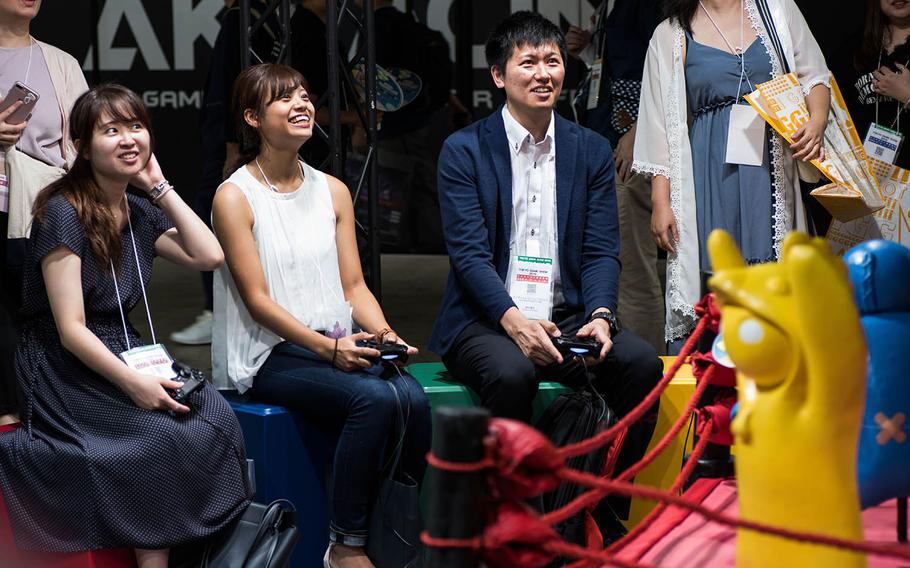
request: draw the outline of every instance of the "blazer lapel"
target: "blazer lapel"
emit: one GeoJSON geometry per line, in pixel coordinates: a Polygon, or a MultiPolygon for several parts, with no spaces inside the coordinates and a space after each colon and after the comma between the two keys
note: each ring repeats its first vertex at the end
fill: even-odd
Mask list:
{"type": "MultiPolygon", "coordinates": [[[[556,167],[555,171],[556,183],[557,218],[558,246],[562,247],[573,195],[576,190],[575,180],[577,156],[577,134],[569,127],[569,123],[554,112],[554,118],[556,122],[555,134],[556,148],[556,167]]],[[[560,258],[564,258],[564,254],[560,254],[560,258]]]]}
{"type": "MultiPolygon", "coordinates": [[[[498,189],[499,209],[499,218],[503,231],[505,250],[508,251],[508,242],[511,232],[512,210],[512,181],[511,162],[506,134],[500,108],[487,118],[484,129],[484,141],[491,157],[498,189]]],[[[482,187],[486,185],[482,180],[478,180],[482,187]]]]}

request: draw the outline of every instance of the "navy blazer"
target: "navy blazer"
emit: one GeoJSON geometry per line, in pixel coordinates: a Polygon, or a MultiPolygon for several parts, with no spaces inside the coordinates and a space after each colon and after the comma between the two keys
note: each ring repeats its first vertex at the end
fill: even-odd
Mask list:
{"type": "MultiPolygon", "coordinates": [[[[508,143],[500,108],[488,117],[452,134],[445,142],[438,161],[438,190],[444,232],[451,268],[443,301],[428,347],[440,355],[446,354],[461,331],[472,322],[484,320],[497,325],[503,314],[514,305],[505,284],[509,263],[509,243],[512,215],[512,177],[508,143]]],[[[557,226],[561,282],[567,308],[589,312],[598,307],[616,308],[620,268],[619,255],[620,240],[614,181],[614,165],[611,146],[604,137],[555,114],[557,226]]]]}

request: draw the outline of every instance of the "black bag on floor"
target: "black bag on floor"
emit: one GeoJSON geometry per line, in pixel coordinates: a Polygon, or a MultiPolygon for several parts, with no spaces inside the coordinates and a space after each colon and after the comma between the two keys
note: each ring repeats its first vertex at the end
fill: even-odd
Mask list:
{"type": "MultiPolygon", "coordinates": [[[[546,435],[557,448],[587,439],[616,422],[616,417],[603,398],[590,384],[581,390],[560,395],[545,411],[536,424],[536,428],[546,435]]],[[[542,513],[550,512],[562,507],[586,491],[584,487],[570,483],[563,483],[556,490],[543,494],[539,499],[537,505],[542,513]]],[[[581,511],[553,528],[568,542],[583,546],[587,545],[586,511],[581,511]]],[[[609,444],[588,454],[572,458],[566,463],[569,467],[597,475],[602,476],[609,444]]]]}
{"type": "Polygon", "coordinates": [[[370,513],[366,552],[369,558],[376,568],[416,568],[420,566],[420,534],[423,528],[420,512],[419,484],[402,470],[400,460],[408,419],[404,411],[398,391],[390,381],[385,382],[393,392],[397,403],[397,429],[398,435],[396,444],[392,449],[391,458],[383,473],[377,495],[370,513]]]}
{"type": "Polygon", "coordinates": [[[196,565],[200,568],[283,568],[289,565],[291,554],[299,538],[296,509],[290,501],[279,499],[267,505],[252,502],[241,517],[226,529],[207,542],[201,561],[196,565]]]}

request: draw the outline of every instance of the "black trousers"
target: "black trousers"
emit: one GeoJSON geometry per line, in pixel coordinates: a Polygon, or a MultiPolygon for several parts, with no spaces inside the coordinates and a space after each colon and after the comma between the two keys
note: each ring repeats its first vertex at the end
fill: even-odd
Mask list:
{"type": "MultiPolygon", "coordinates": [[[[470,324],[459,335],[443,361],[456,379],[478,393],[482,403],[493,415],[530,422],[532,415],[532,403],[541,381],[556,381],[575,389],[587,383],[583,363],[573,360],[544,367],[536,367],[499,326],[482,321],[470,324]]],[[[604,362],[589,369],[592,374],[592,384],[604,397],[611,409],[620,417],[624,416],[650,392],[662,376],[663,363],[649,344],[629,331],[622,331],[613,338],[613,345],[604,362]]],[[[657,402],[643,418],[630,428],[616,465],[616,473],[622,472],[644,455],[654,430],[658,407],[657,402]]],[[[584,323],[584,314],[555,310],[553,318],[564,335],[576,333],[584,323]]],[[[620,517],[627,518],[630,500],[610,497],[610,504],[620,517]]]]}

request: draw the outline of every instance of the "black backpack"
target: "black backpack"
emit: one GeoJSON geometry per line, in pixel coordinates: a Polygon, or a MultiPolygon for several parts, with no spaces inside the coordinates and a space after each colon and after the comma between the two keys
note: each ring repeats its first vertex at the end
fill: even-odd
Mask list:
{"type": "MultiPolygon", "coordinates": [[[[536,424],[536,428],[546,435],[557,448],[584,440],[608,428],[616,422],[616,417],[603,398],[590,385],[580,390],[560,395],[545,411],[536,424]]],[[[600,476],[612,473],[612,466],[624,437],[621,433],[613,442],[589,453],[568,460],[567,466],[600,476]]],[[[594,521],[590,511],[583,510],[553,528],[568,542],[588,547],[591,537],[588,533],[588,528],[594,521]]],[[[538,497],[537,508],[543,513],[551,512],[565,505],[586,491],[584,487],[569,483],[563,483],[555,490],[538,497]]]]}

